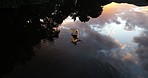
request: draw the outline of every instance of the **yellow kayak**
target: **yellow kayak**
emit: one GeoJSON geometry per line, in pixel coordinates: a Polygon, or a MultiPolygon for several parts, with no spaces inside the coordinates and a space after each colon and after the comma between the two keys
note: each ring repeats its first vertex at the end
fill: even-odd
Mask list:
{"type": "Polygon", "coordinates": [[[76,38],[72,38],[72,42],[77,42],[79,40],[76,38]]]}

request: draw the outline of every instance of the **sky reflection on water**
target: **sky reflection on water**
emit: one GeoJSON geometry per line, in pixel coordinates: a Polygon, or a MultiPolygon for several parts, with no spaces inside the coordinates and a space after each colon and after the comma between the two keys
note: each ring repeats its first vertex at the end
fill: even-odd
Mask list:
{"type": "MultiPolygon", "coordinates": [[[[119,4],[114,2],[105,6],[104,6],[102,15],[97,18],[90,19],[87,23],[80,22],[78,18],[74,21],[69,17],[63,21],[63,22],[59,27],[61,31],[58,38],[53,41],[46,39],[41,40],[39,44],[35,45],[33,49],[35,53],[33,58],[23,67],[19,67],[15,68],[14,72],[10,73],[9,75],[4,78],[31,78],[29,77],[38,78],[48,78],[52,76],[55,78],[61,78],[61,76],[64,78],[86,78],[84,77],[93,78],[97,78],[101,76],[105,77],[106,76],[111,77],[109,76],[113,74],[117,76],[121,74],[120,78],[148,78],[148,22],[148,6],[139,7],[131,4],[123,3],[119,4]],[[76,45],[71,43],[71,34],[70,29],[75,30],[73,29],[78,29],[80,32],[80,37],[81,41],[76,45]],[[117,74],[116,71],[114,71],[117,70],[117,74]]],[[[120,77],[115,77],[118,78],[120,77]]]]}
{"type": "MultiPolygon", "coordinates": [[[[129,72],[134,75],[136,75],[132,77],[140,78],[144,78],[148,77],[148,51],[146,48],[148,48],[148,41],[147,43],[145,39],[147,39],[148,35],[147,31],[148,27],[148,6],[139,7],[131,4],[121,3],[122,4],[114,3],[114,2],[110,4],[105,6],[104,7],[103,13],[100,17],[92,19],[89,22],[85,23],[80,23],[78,19],[74,22],[73,21],[70,17],[67,18],[60,27],[63,29],[77,28],[80,30],[81,34],[87,36],[88,31],[82,32],[85,30],[89,30],[98,33],[98,35],[105,35],[112,38],[116,44],[119,44],[119,48],[113,48],[109,51],[104,49],[101,50],[97,53],[103,53],[108,56],[106,57],[111,57],[117,59],[121,61],[119,65],[118,67],[115,68],[119,69],[123,68],[120,65],[123,65],[121,63],[124,63],[125,67],[126,67],[130,70],[129,72]],[[141,46],[144,47],[144,48],[141,48],[141,46]],[[84,27],[85,25],[86,27],[86,28],[84,27]],[[145,38],[144,40],[142,39],[145,38]]],[[[108,60],[113,66],[111,59],[108,59],[108,60]]]]}

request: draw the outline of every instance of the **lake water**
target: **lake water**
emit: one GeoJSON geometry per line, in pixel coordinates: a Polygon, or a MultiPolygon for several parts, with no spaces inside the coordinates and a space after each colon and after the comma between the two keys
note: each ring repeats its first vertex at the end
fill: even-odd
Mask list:
{"type": "Polygon", "coordinates": [[[26,65],[19,65],[14,68],[14,71],[3,77],[6,78],[148,78],[148,55],[147,51],[148,45],[147,39],[148,39],[147,27],[148,23],[148,6],[143,7],[139,7],[131,4],[127,4],[123,3],[124,4],[111,3],[111,4],[104,6],[103,14],[100,17],[92,19],[88,22],[84,23],[78,20],[74,21],[69,17],[63,21],[63,22],[59,27],[60,31],[59,38],[55,39],[54,41],[50,41],[46,39],[41,40],[40,43],[34,46],[33,49],[35,53],[31,60],[26,63],[26,65]],[[70,41],[72,39],[70,30],[78,29],[80,33],[80,37],[78,37],[82,40],[75,45],[70,41]]]}

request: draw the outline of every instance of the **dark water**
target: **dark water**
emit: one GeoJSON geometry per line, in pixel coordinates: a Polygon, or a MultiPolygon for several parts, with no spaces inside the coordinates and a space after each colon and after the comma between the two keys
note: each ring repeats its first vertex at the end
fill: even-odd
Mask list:
{"type": "MultiPolygon", "coordinates": [[[[143,12],[138,10],[139,12],[136,11],[138,9],[134,9],[135,11],[131,11],[127,9],[127,13],[121,13],[119,12],[116,16],[112,15],[107,17],[102,17],[98,20],[93,20],[87,23],[78,22],[78,21],[68,24],[61,24],[61,31],[59,35],[59,38],[55,38],[48,36],[48,32],[46,30],[42,30],[39,20],[38,14],[36,15],[29,15],[29,17],[26,17],[25,11],[20,9],[20,13],[17,14],[14,9],[12,10],[13,14],[7,17],[11,17],[13,18],[3,20],[1,18],[2,26],[2,31],[4,34],[2,39],[4,48],[2,50],[1,55],[2,59],[1,64],[0,76],[3,76],[3,78],[148,78],[147,69],[147,41],[146,43],[147,37],[147,21],[141,21],[142,18],[147,16],[147,7],[143,8],[143,12]],[[74,45],[71,41],[71,36],[69,30],[71,28],[73,29],[78,28],[81,34],[80,37],[81,41],[74,45]],[[145,31],[142,31],[140,35],[137,35],[138,31],[134,32],[136,25],[139,27],[145,28],[145,31]],[[115,25],[111,28],[113,32],[108,33],[113,35],[103,35],[109,32],[105,27],[109,27],[111,25],[115,25]],[[127,20],[128,14],[134,13],[133,14],[132,18],[128,19],[127,20]],[[28,23],[26,26],[26,21],[30,20],[34,23],[28,23]],[[123,25],[127,27],[126,29],[122,28],[123,25]],[[103,26],[103,22],[105,26],[104,28],[99,26],[103,26]],[[115,17],[116,21],[111,17],[115,17]],[[133,20],[138,17],[140,19],[133,20]],[[109,19],[111,19],[111,24],[109,19]],[[120,17],[120,19],[117,18],[120,17]]],[[[64,18],[68,17],[67,15],[62,18],[63,19],[58,20],[60,24],[64,18]]],[[[9,15],[8,11],[7,14],[5,15],[9,15]]],[[[28,11],[28,7],[26,10],[28,11]]],[[[116,12],[116,10],[112,12],[116,12]]]]}
{"type": "Polygon", "coordinates": [[[95,47],[93,43],[91,45],[90,43],[92,42],[86,42],[85,38],[82,38],[83,41],[80,42],[76,45],[74,45],[71,41],[71,37],[68,32],[69,31],[63,30],[62,29],[59,38],[52,42],[45,39],[43,40],[33,48],[33,49],[35,53],[35,57],[34,55],[30,61],[29,61],[24,65],[19,65],[14,68],[13,72],[3,77],[4,78],[119,78],[120,74],[119,72],[103,59],[101,58],[96,58],[97,50],[100,48],[95,47]]]}
{"type": "MultiPolygon", "coordinates": [[[[121,50],[121,45],[115,41],[110,37],[97,32],[90,28],[92,27],[87,24],[88,23],[82,23],[78,21],[77,22],[68,24],[63,24],[59,27],[61,27],[61,31],[59,35],[59,38],[54,38],[54,41],[50,41],[49,39],[42,39],[39,42],[39,38],[33,38],[33,40],[38,40],[36,44],[36,45],[28,47],[27,44],[25,49],[19,52],[21,53],[17,55],[16,59],[9,60],[8,62],[13,63],[11,64],[7,64],[12,66],[4,66],[6,67],[10,67],[10,68],[6,70],[11,70],[11,71],[3,76],[3,78],[137,78],[145,76],[146,77],[147,76],[141,67],[132,61],[121,60],[124,54],[124,52],[128,52],[127,51],[126,49],[121,50]],[[78,45],[74,45],[71,41],[71,37],[72,38],[70,34],[69,28],[73,29],[78,28],[81,34],[80,37],[81,41],[76,44],[78,45]],[[76,28],[75,25],[80,25],[76,28]]],[[[127,49],[131,52],[133,50],[127,49]]]]}

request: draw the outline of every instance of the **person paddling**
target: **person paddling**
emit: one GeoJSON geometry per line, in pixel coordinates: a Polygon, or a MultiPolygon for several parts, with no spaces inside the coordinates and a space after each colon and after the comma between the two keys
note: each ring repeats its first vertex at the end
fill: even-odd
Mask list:
{"type": "Polygon", "coordinates": [[[76,45],[76,42],[80,41],[79,36],[79,32],[77,28],[73,33],[71,33],[72,38],[72,42],[76,45]]]}

